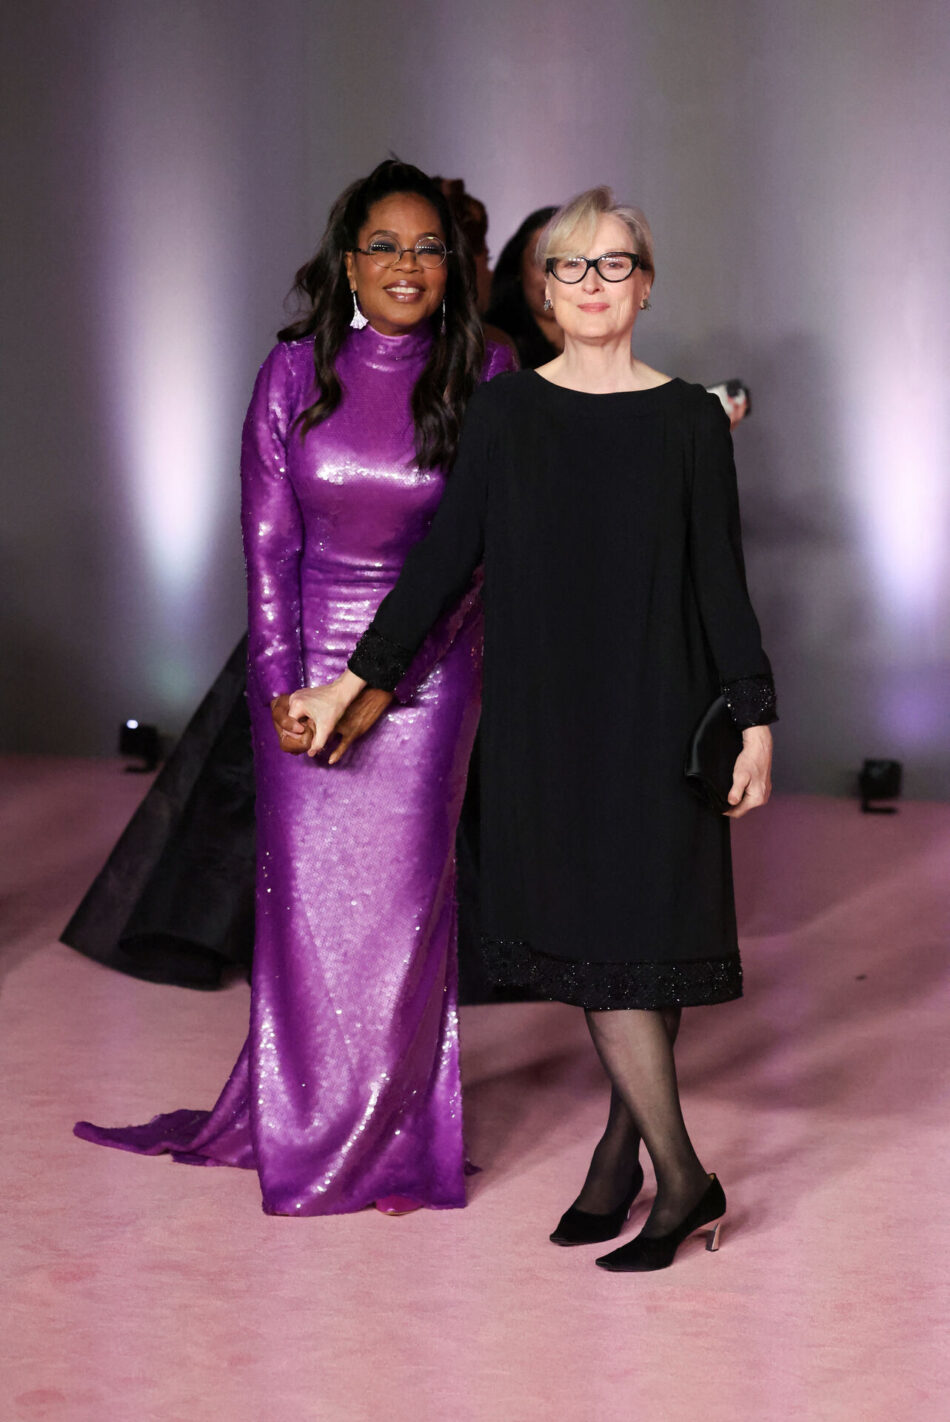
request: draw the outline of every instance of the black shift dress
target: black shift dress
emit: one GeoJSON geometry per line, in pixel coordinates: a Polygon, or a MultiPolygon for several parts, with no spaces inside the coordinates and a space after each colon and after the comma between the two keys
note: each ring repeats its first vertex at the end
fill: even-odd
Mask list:
{"type": "Polygon", "coordinates": [[[678,379],[646,391],[593,395],[556,387],[532,370],[500,377],[477,390],[468,408],[458,458],[431,528],[407,559],[402,574],[354,652],[349,667],[374,686],[393,687],[441,610],[465,590],[478,563],[485,562],[485,672],[482,727],[482,924],[486,957],[498,979],[589,1008],[657,1007],[726,1001],[742,994],[727,821],[695,798],[684,779],[685,747],[704,710],[723,689],[740,728],[775,720],[772,674],[746,588],[729,423],[716,397],[678,379]]]}

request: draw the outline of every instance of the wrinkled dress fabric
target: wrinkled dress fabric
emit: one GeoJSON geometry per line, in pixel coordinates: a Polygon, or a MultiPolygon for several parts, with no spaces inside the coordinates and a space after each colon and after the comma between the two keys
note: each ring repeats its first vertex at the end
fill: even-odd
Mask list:
{"type": "MultiPolygon", "coordinates": [[[[349,334],[337,362],[345,397],[337,411],[301,441],[292,422],[315,398],[311,341],[279,344],[262,366],[245,425],[242,456],[243,520],[249,595],[248,688],[257,784],[258,867],[250,1032],[235,1067],[214,1109],[161,1115],[145,1126],[109,1130],[79,1122],[75,1132],[87,1140],[145,1153],[171,1152],[180,1161],[257,1168],[265,1212],[300,1216],[348,1212],[395,1193],[439,1209],[464,1205],[464,1171],[457,1029],[453,842],[478,715],[482,631],[479,594],[474,586],[439,620],[397,689],[397,702],[339,766],[281,753],[268,709],[272,696],[339,676],[360,633],[432,519],[446,483],[442,472],[417,469],[409,398],[428,356],[432,334],[425,327],[394,339],[367,329],[349,334]]],[[[512,365],[506,349],[491,346],[486,359],[486,378],[512,365]]]]}

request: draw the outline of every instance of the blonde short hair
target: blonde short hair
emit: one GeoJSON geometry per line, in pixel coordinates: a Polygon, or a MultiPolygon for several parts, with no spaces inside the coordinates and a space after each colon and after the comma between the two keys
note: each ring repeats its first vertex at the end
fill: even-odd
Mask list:
{"type": "Polygon", "coordinates": [[[643,269],[655,277],[652,233],[647,219],[637,207],[616,202],[612,190],[605,186],[598,186],[582,192],[558,210],[542,230],[537,243],[536,257],[542,267],[550,256],[578,255],[590,244],[600,216],[614,216],[623,222],[630,232],[632,249],[640,258],[643,269]]]}

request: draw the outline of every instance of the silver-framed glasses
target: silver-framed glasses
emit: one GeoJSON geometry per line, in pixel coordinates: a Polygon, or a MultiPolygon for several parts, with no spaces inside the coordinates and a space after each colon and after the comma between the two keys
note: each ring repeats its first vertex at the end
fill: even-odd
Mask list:
{"type": "Polygon", "coordinates": [[[389,268],[398,263],[407,252],[413,253],[420,267],[431,270],[437,269],[444,264],[450,251],[441,240],[434,237],[421,237],[411,248],[400,248],[396,240],[388,237],[378,237],[371,240],[367,249],[357,247],[353,250],[369,257],[380,268],[389,268]]]}

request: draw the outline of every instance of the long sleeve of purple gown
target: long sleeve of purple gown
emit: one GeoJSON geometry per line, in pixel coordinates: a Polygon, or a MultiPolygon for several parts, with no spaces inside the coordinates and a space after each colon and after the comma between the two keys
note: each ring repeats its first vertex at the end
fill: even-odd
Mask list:
{"type": "Polygon", "coordinates": [[[303,545],[303,524],[299,503],[288,475],[287,458],[294,391],[294,382],[285,344],[278,346],[267,356],[256,381],[243,430],[241,463],[242,521],[248,592],[249,664],[255,685],[252,692],[267,702],[304,684],[301,632],[301,556],[303,545]]]}

